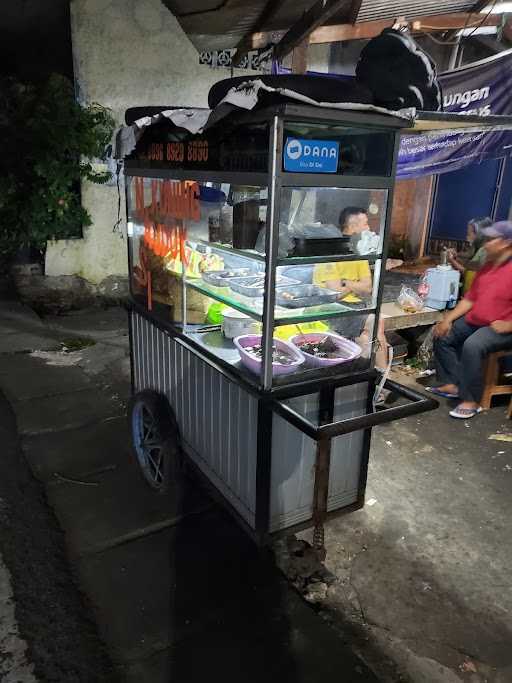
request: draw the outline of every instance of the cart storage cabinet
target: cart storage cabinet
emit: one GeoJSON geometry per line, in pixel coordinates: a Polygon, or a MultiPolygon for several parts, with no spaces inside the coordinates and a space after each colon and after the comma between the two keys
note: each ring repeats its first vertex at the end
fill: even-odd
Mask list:
{"type": "MultiPolygon", "coordinates": [[[[144,398],[148,389],[165,398],[181,448],[255,539],[263,543],[273,534],[314,524],[320,543],[324,520],[330,515],[360,507],[364,502],[371,426],[435,407],[435,402],[405,388],[394,386],[406,400],[394,408],[375,412],[372,400],[380,374],[374,370],[377,332],[399,130],[404,122],[391,116],[281,104],[258,111],[232,114],[195,136],[161,116],[144,129],[125,164],[131,298],[131,344],[134,393],[144,398]]],[[[146,473],[158,488],[161,452],[151,449],[150,427],[136,424],[145,416],[142,409],[134,413],[134,435],[146,473]]]]}

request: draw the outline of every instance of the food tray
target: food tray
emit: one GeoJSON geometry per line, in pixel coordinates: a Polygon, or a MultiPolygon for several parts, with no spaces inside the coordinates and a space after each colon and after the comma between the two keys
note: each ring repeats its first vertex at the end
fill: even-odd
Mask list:
{"type": "Polygon", "coordinates": [[[234,278],[247,277],[253,273],[250,268],[240,268],[236,269],[232,269],[215,271],[207,271],[202,273],[201,277],[206,284],[217,287],[227,287],[230,280],[234,278]]]}
{"type": "Polygon", "coordinates": [[[296,335],[290,339],[290,343],[296,346],[305,358],[308,366],[317,368],[322,367],[328,367],[339,364],[349,362],[357,358],[361,355],[362,351],[361,347],[357,344],[339,335],[328,332],[321,332],[317,333],[309,333],[296,335]],[[332,358],[321,358],[300,349],[299,345],[305,342],[310,343],[320,341],[326,337],[329,337],[339,349],[340,357],[332,358]]]}
{"type": "MultiPolygon", "coordinates": [[[[241,362],[247,369],[256,374],[260,374],[262,365],[262,360],[245,351],[245,347],[249,347],[262,343],[262,335],[243,335],[235,338],[233,341],[240,355],[241,362]]],[[[273,343],[276,348],[287,352],[295,361],[289,365],[283,365],[279,363],[272,363],[273,375],[280,375],[289,374],[293,372],[301,365],[305,362],[305,357],[294,345],[286,341],[274,338],[273,343]]]]}
{"type": "MultiPolygon", "coordinates": [[[[247,297],[262,297],[264,294],[264,275],[258,275],[254,276],[241,278],[235,278],[229,281],[229,286],[232,291],[247,297]]],[[[299,284],[299,280],[295,280],[282,276],[276,276],[276,287],[290,286],[299,284]]]]}
{"type": "Polygon", "coordinates": [[[276,303],[280,306],[287,308],[300,308],[313,306],[336,302],[339,295],[338,292],[314,285],[307,284],[280,288],[276,290],[276,303]],[[294,295],[293,299],[288,298],[286,294],[294,295]]]}

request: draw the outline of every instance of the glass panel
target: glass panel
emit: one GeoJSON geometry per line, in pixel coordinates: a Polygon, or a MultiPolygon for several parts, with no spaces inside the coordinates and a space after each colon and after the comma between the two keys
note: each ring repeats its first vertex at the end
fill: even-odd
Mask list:
{"type": "Polygon", "coordinates": [[[387,190],[313,187],[283,188],[281,193],[279,235],[279,254],[280,262],[296,263],[327,261],[333,256],[338,260],[350,259],[357,255],[371,256],[381,254],[387,204],[387,190]]]}
{"type": "Polygon", "coordinates": [[[310,321],[275,325],[273,339],[277,351],[296,359],[293,369],[293,379],[291,375],[291,364],[279,354],[275,356],[273,366],[273,384],[283,384],[290,380],[305,380],[334,374],[349,374],[370,368],[372,351],[376,349],[376,343],[373,338],[374,334],[374,315],[360,311],[333,318],[312,320],[310,321]]]}
{"type": "Polygon", "coordinates": [[[285,171],[317,173],[335,173],[350,176],[390,176],[393,154],[394,132],[367,129],[320,123],[307,123],[285,122],[284,138],[283,167],[285,171]]]}
{"type": "Polygon", "coordinates": [[[203,325],[211,320],[210,308],[218,303],[232,304],[242,311],[261,317],[263,301],[264,258],[256,252],[250,252],[263,228],[266,215],[266,189],[167,179],[132,178],[128,186],[128,223],[131,289],[133,297],[159,318],[177,323],[203,325]],[[229,286],[244,279],[246,284],[253,284],[247,297],[229,286]]]}
{"type": "MultiPolygon", "coordinates": [[[[257,385],[262,383],[262,324],[265,289],[265,248],[267,189],[262,187],[142,178],[128,179],[128,225],[131,287],[134,298],[156,317],[182,326],[185,333],[206,351],[238,369],[257,385]]],[[[280,204],[281,218],[294,249],[298,240],[303,240],[301,256],[281,256],[276,273],[273,381],[277,385],[305,379],[352,372],[368,368],[373,347],[372,315],[375,309],[381,262],[380,254],[387,199],[385,190],[349,190],[342,188],[288,188],[283,191],[280,204]],[[298,336],[305,351],[289,344],[298,336]],[[330,349],[329,340],[335,345],[344,339],[339,351],[330,349]],[[319,349],[306,345],[319,342],[319,349]],[[324,241],[330,242],[326,251],[324,241]]]]}
{"type": "Polygon", "coordinates": [[[165,120],[144,130],[143,136],[128,159],[139,159],[145,168],[160,169],[176,169],[188,171],[255,172],[268,173],[268,151],[269,135],[267,123],[238,126],[227,125],[210,127],[201,134],[192,135],[183,130],[169,125],[165,120]]]}
{"type": "Polygon", "coordinates": [[[352,315],[358,311],[373,312],[376,306],[381,260],[371,261],[363,259],[294,266],[278,266],[277,271],[277,279],[274,315],[277,324],[338,318],[343,314],[352,315]]]}

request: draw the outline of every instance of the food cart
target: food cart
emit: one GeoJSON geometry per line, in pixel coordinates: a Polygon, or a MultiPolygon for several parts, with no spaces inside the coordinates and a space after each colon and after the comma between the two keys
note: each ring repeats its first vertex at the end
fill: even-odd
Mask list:
{"type": "Polygon", "coordinates": [[[205,479],[248,533],[261,545],[276,535],[314,526],[314,547],[323,555],[325,520],[363,507],[372,427],[437,407],[436,401],[388,379],[385,385],[401,397],[395,406],[376,411],[374,397],[383,375],[375,369],[375,354],[399,136],[403,128],[451,126],[461,117],[433,114],[409,119],[386,113],[319,107],[287,102],[249,111],[236,110],[194,135],[168,116],[156,115],[137,128],[137,143],[125,159],[129,268],[131,292],[130,331],[133,394],[130,416],[135,454],[146,480],[156,490],[165,490],[181,458],[205,479]],[[346,235],[339,230],[340,213],[351,206],[365,209],[369,224],[362,234],[346,235]],[[355,270],[369,283],[366,292],[337,292],[336,282],[355,280],[355,270]]]}

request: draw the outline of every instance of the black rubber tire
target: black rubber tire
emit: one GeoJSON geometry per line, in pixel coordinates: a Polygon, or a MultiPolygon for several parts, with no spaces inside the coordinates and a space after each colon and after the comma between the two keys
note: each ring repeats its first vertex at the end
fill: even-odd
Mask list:
{"type": "Polygon", "coordinates": [[[147,485],[156,493],[163,494],[167,492],[171,484],[177,481],[180,476],[182,468],[182,458],[178,425],[173,412],[166,397],[150,389],[136,393],[131,397],[128,408],[128,420],[131,438],[132,454],[141,476],[147,485]],[[149,461],[144,467],[141,455],[142,449],[137,450],[135,441],[138,437],[135,425],[136,418],[134,413],[141,410],[154,417],[154,428],[152,434],[154,441],[159,443],[158,447],[160,455],[158,459],[157,476],[153,477],[153,466],[149,461]]]}

